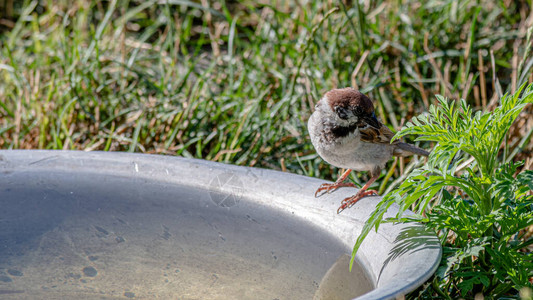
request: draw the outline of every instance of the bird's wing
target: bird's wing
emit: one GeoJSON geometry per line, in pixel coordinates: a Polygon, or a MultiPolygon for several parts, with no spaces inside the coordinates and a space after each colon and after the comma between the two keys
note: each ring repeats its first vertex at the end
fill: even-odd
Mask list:
{"type": "MultiPolygon", "coordinates": [[[[361,135],[361,140],[365,142],[374,143],[383,143],[390,144],[392,138],[394,134],[388,127],[380,123],[380,128],[377,128],[368,124],[363,127],[359,127],[359,131],[361,135]]],[[[399,140],[397,140],[392,143],[395,144],[399,142],[399,140]]]]}
{"type": "MultiPolygon", "coordinates": [[[[380,123],[381,127],[379,129],[368,124],[365,126],[359,129],[361,136],[361,141],[372,143],[391,144],[391,140],[394,134],[388,127],[380,123]]],[[[393,153],[394,156],[404,156],[417,155],[428,156],[429,152],[409,144],[402,142],[399,140],[395,140],[391,145],[395,145],[393,153]]]]}

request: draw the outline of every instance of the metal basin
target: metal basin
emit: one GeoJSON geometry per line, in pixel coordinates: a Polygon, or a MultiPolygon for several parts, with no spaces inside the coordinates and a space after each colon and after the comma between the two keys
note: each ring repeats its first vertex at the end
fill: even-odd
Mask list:
{"type": "Polygon", "coordinates": [[[428,279],[435,270],[441,255],[440,245],[435,236],[424,231],[421,226],[381,225],[379,233],[371,233],[358,253],[353,272],[348,272],[349,254],[363,223],[379,199],[375,197],[366,198],[338,216],[336,210],[340,200],[352,194],[354,190],[344,189],[317,199],[313,193],[323,180],[268,170],[233,166],[205,161],[163,156],[118,153],[60,151],[0,151],[0,298],[5,299],[310,299],[383,299],[394,298],[414,289],[428,279]]]}

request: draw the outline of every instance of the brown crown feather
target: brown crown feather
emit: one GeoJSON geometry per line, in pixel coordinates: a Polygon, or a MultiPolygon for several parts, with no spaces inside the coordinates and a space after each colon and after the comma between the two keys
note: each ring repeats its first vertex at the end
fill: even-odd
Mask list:
{"type": "Polygon", "coordinates": [[[340,89],[335,89],[328,91],[325,95],[327,98],[332,109],[338,106],[349,109],[358,108],[360,109],[362,113],[370,115],[374,112],[374,108],[372,100],[368,97],[357,90],[352,88],[344,88],[340,89]]]}

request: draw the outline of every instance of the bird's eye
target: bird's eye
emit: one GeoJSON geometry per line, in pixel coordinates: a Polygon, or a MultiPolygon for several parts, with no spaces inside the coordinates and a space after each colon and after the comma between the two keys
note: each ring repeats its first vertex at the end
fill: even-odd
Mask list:
{"type": "Polygon", "coordinates": [[[348,119],[349,115],[347,109],[344,108],[340,106],[335,106],[334,111],[335,109],[335,113],[339,116],[338,117],[344,120],[348,119]]]}

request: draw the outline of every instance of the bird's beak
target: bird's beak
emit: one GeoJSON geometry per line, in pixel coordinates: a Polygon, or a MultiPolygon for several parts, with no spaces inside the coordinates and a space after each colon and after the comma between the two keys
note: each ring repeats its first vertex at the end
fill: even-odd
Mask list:
{"type": "Polygon", "coordinates": [[[380,124],[375,115],[375,113],[372,113],[372,115],[364,118],[367,123],[374,127],[379,129],[380,128],[380,124]]]}

